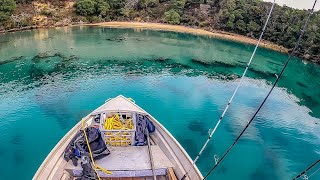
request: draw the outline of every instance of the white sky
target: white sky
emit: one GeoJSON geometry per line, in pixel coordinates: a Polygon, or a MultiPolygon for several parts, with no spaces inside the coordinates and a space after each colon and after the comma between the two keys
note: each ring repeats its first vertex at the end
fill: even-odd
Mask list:
{"type": "MultiPolygon", "coordinates": [[[[311,9],[313,5],[314,1],[315,0],[276,0],[276,3],[280,5],[284,5],[284,4],[290,7],[301,9],[311,9]]],[[[317,5],[316,3],[316,8],[314,9],[319,10],[320,10],[320,1],[318,0],[317,5]]],[[[273,0],[262,0],[264,1],[273,2],[273,0]]]]}

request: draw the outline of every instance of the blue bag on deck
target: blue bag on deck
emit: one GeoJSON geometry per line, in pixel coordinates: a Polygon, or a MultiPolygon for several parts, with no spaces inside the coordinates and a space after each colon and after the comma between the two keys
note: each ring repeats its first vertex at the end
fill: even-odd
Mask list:
{"type": "Polygon", "coordinates": [[[155,131],[155,127],[153,123],[145,116],[140,114],[136,114],[136,124],[135,141],[136,141],[135,144],[137,146],[142,146],[147,144],[147,130],[151,133],[155,131]]]}
{"type": "Polygon", "coordinates": [[[145,116],[146,121],[147,125],[147,126],[149,133],[151,133],[155,131],[155,127],[152,121],[149,120],[147,116],[145,116]]]}

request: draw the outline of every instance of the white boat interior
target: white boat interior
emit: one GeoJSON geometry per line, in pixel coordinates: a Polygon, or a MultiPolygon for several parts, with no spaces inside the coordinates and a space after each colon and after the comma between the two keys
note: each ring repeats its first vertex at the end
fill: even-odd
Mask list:
{"type": "MultiPolygon", "coordinates": [[[[184,174],[188,171],[186,179],[193,180],[198,180],[203,179],[202,175],[196,166],[192,164],[191,159],[180,144],[176,140],[159,122],[148,113],[141,108],[132,100],[121,95],[114,98],[109,99],[102,105],[84,118],[85,126],[95,127],[99,129],[110,153],[109,155],[95,161],[96,164],[112,173],[108,174],[98,169],[97,172],[101,179],[125,179],[130,180],[154,179],[154,174],[156,179],[163,180],[167,179],[172,180],[182,178],[184,174]],[[146,116],[153,124],[155,128],[154,132],[149,134],[149,145],[137,146],[136,137],[136,131],[137,115],[146,116]],[[127,128],[124,130],[117,130],[113,129],[108,126],[108,119],[118,115],[121,119],[132,121],[126,125],[134,128],[127,128]],[[99,117],[98,121],[95,119],[99,117]]],[[[43,162],[32,179],[38,180],[47,179],[60,179],[64,180],[71,179],[75,179],[81,176],[82,170],[80,159],[77,167],[70,161],[67,162],[64,158],[64,151],[72,139],[82,127],[80,121],[62,138],[52,150],[43,162]]]]}

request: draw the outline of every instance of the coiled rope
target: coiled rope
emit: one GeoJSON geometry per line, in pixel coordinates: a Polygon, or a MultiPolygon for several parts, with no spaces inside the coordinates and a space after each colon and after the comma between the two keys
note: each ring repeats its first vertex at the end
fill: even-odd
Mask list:
{"type": "MultiPolygon", "coordinates": [[[[306,174],[307,172],[317,164],[320,162],[320,159],[318,160],[314,163],[310,165],[307,169],[303,171],[298,175],[294,178],[292,179],[295,180],[306,174]]],[[[320,168],[319,169],[312,173],[309,177],[310,177],[317,172],[318,172],[318,171],[320,168]]]]}
{"type": "Polygon", "coordinates": [[[315,6],[317,2],[317,0],[315,0],[315,1],[311,10],[300,33],[298,40],[296,43],[294,48],[290,54],[287,60],[280,73],[277,77],[272,87],[257,110],[252,117],[245,127],[233,143],[227,150],[220,160],[219,160],[207,174],[204,178],[205,179],[207,178],[216,167],[218,167],[221,162],[227,155],[238,141],[252,122],[265,103],[266,101],[269,97],[271,93],[277,84],[287,66],[293,56],[296,52],[299,46],[308,24],[311,17],[314,11],[315,6]]]}
{"type": "Polygon", "coordinates": [[[181,180],[185,179],[187,175],[198,160],[201,155],[208,144],[213,135],[220,124],[224,116],[232,102],[238,90],[241,85],[249,67],[253,58],[254,58],[256,52],[259,46],[266,29],[268,23],[274,8],[275,2],[275,0],[274,0],[271,7],[266,20],[264,26],[260,35],[258,41],[250,58],[242,75],[238,83],[236,88],[233,93],[226,106],[218,121],[213,130],[209,132],[209,136],[198,154],[194,160],[188,171],[187,171],[181,179],[181,180]]]}

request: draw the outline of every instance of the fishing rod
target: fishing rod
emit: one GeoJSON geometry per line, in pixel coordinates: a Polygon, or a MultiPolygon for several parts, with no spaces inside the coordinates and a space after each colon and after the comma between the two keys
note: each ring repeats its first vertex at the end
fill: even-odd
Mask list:
{"type": "Polygon", "coordinates": [[[267,100],[277,84],[287,66],[291,59],[298,49],[299,46],[303,36],[305,32],[310,19],[314,11],[315,6],[317,2],[317,0],[315,0],[315,1],[311,10],[304,24],[303,29],[302,28],[297,42],[296,43],[294,48],[290,54],[279,75],[277,77],[276,75],[276,80],[267,95],[254,114],[250,120],[233,143],[227,150],[224,154],[221,159],[216,162],[216,163],[212,168],[206,175],[204,178],[205,179],[210,175],[215,168],[219,166],[219,165],[222,161],[228,154],[238,141],[247,129],[252,122],[267,100]]]}
{"type": "Polygon", "coordinates": [[[254,58],[256,52],[259,46],[266,29],[268,23],[274,8],[275,2],[275,0],[274,0],[271,7],[266,20],[264,26],[260,35],[258,41],[252,54],[241,77],[236,88],[233,93],[226,106],[218,121],[213,130],[209,133],[209,137],[208,138],[202,147],[200,151],[194,160],[188,171],[187,171],[181,179],[182,180],[184,180],[194,165],[198,160],[201,155],[211,139],[216,130],[220,124],[224,116],[231,104],[238,90],[241,85],[246,74],[253,58],[254,58]]]}
{"type": "MultiPolygon", "coordinates": [[[[306,173],[317,164],[320,162],[320,158],[319,160],[310,165],[307,169],[303,171],[298,175],[294,178],[292,179],[295,180],[299,178],[305,174],[306,173]]],[[[316,173],[319,169],[315,171],[312,175],[316,173]]]]}

